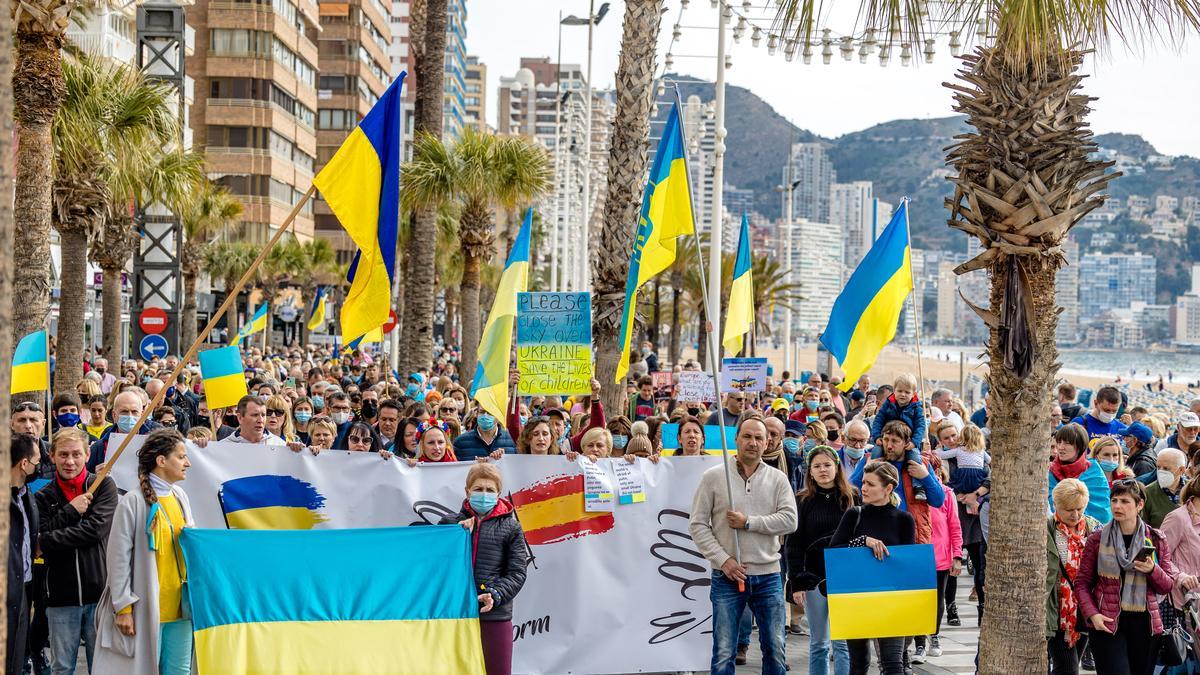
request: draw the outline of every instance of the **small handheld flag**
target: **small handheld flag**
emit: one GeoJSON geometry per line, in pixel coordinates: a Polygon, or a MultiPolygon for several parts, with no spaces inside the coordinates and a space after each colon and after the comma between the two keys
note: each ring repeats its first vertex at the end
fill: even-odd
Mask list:
{"type": "Polygon", "coordinates": [[[19,342],[13,354],[10,393],[15,394],[36,391],[43,391],[49,389],[49,369],[48,338],[46,330],[40,330],[24,336],[19,342]]]}
{"type": "Polygon", "coordinates": [[[533,209],[529,208],[526,213],[523,223],[508,257],[481,339],[471,395],[486,410],[498,419],[503,420],[508,406],[508,372],[514,323],[517,310],[517,293],[527,291],[529,268],[530,242],[533,209]]]}
{"type": "Polygon", "coordinates": [[[841,391],[848,391],[863,373],[869,371],[883,348],[894,338],[904,301],[913,289],[906,199],[901,204],[883,232],[853,273],[834,303],[829,322],[819,341],[837,360],[844,373],[841,391]]]}
{"type": "Polygon", "coordinates": [[[240,399],[248,393],[240,351],[236,344],[224,347],[208,350],[198,354],[206,399],[210,410],[235,406],[240,399]]]}
{"type": "Polygon", "coordinates": [[[316,291],[315,297],[310,312],[310,316],[306,326],[308,330],[313,331],[319,329],[325,323],[326,305],[326,288],[323,286],[319,286],[316,291]]]}
{"type": "Polygon", "coordinates": [[[264,302],[258,309],[253,316],[239,331],[233,345],[238,345],[248,337],[265,329],[268,316],[268,303],[264,302]]]}
{"type": "Polygon", "coordinates": [[[877,638],[932,634],[935,630],[937,597],[934,552],[930,544],[889,546],[888,555],[881,561],[877,560],[870,549],[865,547],[825,549],[829,611],[830,637],[835,640],[877,638]]]}
{"type": "Polygon", "coordinates": [[[402,72],[344,142],[313,182],[358,249],[347,275],[351,285],[340,311],[343,343],[347,343],[382,325],[388,320],[391,303],[391,286],[394,279],[399,218],[399,198],[402,126],[401,122],[402,88],[406,73],[402,72]]]}
{"type": "Polygon", "coordinates": [[[724,347],[734,356],[742,352],[744,342],[744,337],[752,329],[755,319],[752,264],[750,250],[749,222],[748,216],[744,214],[742,218],[739,241],[728,305],[723,342],[724,347]]]}

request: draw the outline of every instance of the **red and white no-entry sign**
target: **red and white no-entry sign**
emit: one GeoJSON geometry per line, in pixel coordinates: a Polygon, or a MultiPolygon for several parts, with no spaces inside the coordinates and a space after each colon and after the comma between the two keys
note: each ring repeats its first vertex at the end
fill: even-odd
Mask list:
{"type": "Polygon", "coordinates": [[[163,333],[166,330],[168,321],[166,313],[163,309],[155,307],[150,307],[143,310],[139,317],[139,326],[145,334],[151,334],[155,335],[163,333]]]}
{"type": "Polygon", "coordinates": [[[382,332],[386,334],[394,330],[398,322],[398,318],[394,310],[390,310],[388,319],[382,327],[382,332]]]}

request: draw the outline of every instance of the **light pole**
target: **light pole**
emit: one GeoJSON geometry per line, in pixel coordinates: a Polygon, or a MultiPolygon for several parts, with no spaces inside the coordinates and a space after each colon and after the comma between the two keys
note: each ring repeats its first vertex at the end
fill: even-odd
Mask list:
{"type": "Polygon", "coordinates": [[[582,212],[581,255],[576,256],[577,265],[573,272],[577,289],[590,289],[590,258],[589,254],[590,240],[592,149],[592,64],[594,27],[599,24],[608,11],[609,3],[603,3],[597,13],[595,9],[595,0],[589,0],[589,13],[586,19],[572,15],[560,20],[560,25],[588,25],[588,35],[584,110],[585,118],[584,132],[585,138],[583,183],[582,212]]]}
{"type": "MultiPolygon", "coordinates": [[[[726,130],[724,126],[725,110],[726,31],[727,16],[732,10],[721,1],[718,14],[717,70],[715,88],[715,136],[711,220],[709,284],[709,296],[716,305],[717,310],[712,313],[712,330],[720,337],[720,315],[723,207],[722,203],[723,189],[723,162],[725,150],[726,130]]],[[[716,372],[720,363],[719,346],[713,352],[708,355],[710,370],[716,372]]],[[[719,345],[719,339],[713,343],[719,345]]]]}

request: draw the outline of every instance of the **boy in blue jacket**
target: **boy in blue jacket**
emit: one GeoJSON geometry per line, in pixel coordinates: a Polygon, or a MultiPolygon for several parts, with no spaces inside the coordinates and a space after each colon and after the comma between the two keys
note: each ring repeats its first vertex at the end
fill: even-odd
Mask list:
{"type": "MultiPolygon", "coordinates": [[[[877,459],[883,455],[878,442],[884,427],[888,422],[895,420],[901,421],[910,428],[912,435],[906,455],[906,461],[922,462],[919,446],[926,438],[928,428],[922,405],[917,396],[917,380],[912,374],[903,373],[895,378],[893,394],[885,400],[872,422],[871,439],[876,445],[872,451],[872,457],[877,459]]],[[[921,501],[927,500],[924,488],[914,481],[914,498],[921,501]]]]}

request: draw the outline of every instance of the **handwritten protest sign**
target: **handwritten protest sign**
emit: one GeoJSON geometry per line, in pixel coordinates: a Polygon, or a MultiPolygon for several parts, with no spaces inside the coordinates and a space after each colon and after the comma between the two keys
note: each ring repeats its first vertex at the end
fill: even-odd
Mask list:
{"type": "Polygon", "coordinates": [[[768,363],[766,358],[727,358],[722,360],[721,379],[721,388],[723,393],[738,392],[761,392],[765,390],[768,363]]]}
{"type": "Polygon", "coordinates": [[[596,463],[585,456],[581,456],[578,462],[584,477],[584,510],[589,513],[604,512],[610,512],[614,510],[613,502],[614,494],[611,480],[606,472],[596,463]]]}
{"type": "Polygon", "coordinates": [[[590,292],[559,293],[547,292],[521,292],[518,296],[516,341],[517,347],[517,366],[521,376],[520,393],[524,395],[577,394],[590,393],[592,376],[590,292]]]}
{"type": "Polygon", "coordinates": [[[678,401],[714,402],[716,398],[711,374],[700,371],[683,371],[678,374],[676,397],[678,401]]]}
{"type": "Polygon", "coordinates": [[[645,502],[645,479],[638,462],[632,463],[620,461],[611,464],[617,479],[618,492],[619,496],[618,503],[624,505],[645,502]]]}

